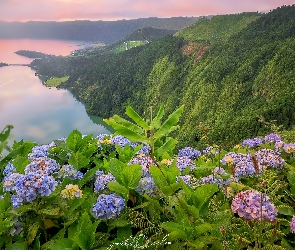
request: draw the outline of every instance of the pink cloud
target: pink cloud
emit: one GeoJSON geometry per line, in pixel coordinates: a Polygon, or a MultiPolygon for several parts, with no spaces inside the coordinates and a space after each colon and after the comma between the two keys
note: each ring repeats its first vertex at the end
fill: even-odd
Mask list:
{"type": "Polygon", "coordinates": [[[44,0],[0,0],[0,19],[6,21],[17,21],[40,20],[48,21],[51,20],[76,20],[80,19],[103,20],[108,20],[129,19],[154,16],[161,17],[184,16],[197,16],[217,14],[225,14],[255,11],[262,12],[271,10],[283,5],[290,5],[294,4],[294,0],[208,0],[154,0],[122,0],[118,1],[112,0],[44,0]]]}

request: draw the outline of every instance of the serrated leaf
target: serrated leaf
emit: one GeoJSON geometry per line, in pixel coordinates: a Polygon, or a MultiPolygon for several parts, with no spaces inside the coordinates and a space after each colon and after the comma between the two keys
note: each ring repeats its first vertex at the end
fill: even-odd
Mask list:
{"type": "Polygon", "coordinates": [[[127,189],[122,185],[117,182],[109,182],[108,184],[108,188],[112,191],[113,191],[119,195],[120,195],[126,200],[128,200],[129,190],[127,189]]]}
{"type": "Polygon", "coordinates": [[[213,228],[211,224],[207,223],[204,223],[195,227],[195,231],[197,235],[201,235],[207,232],[209,232],[213,230],[213,228]]]}
{"type": "Polygon", "coordinates": [[[145,130],[149,130],[150,128],[148,124],[140,117],[138,113],[134,111],[131,107],[127,107],[125,112],[134,122],[145,130]]]}
{"type": "Polygon", "coordinates": [[[109,170],[113,175],[115,177],[116,181],[123,185],[122,177],[121,174],[124,169],[125,166],[126,165],[117,159],[114,158],[110,160],[109,166],[109,170]]]}
{"type": "Polygon", "coordinates": [[[295,214],[294,209],[292,207],[285,205],[281,205],[277,207],[278,209],[278,213],[280,214],[294,216],[295,214]]]}
{"type": "Polygon", "coordinates": [[[34,223],[30,225],[28,229],[28,233],[27,240],[29,246],[34,240],[37,234],[39,228],[39,224],[38,223],[34,223]]]}
{"type": "Polygon", "coordinates": [[[150,172],[157,187],[161,190],[161,189],[166,187],[169,186],[166,178],[164,174],[159,168],[155,166],[151,166],[150,168],[150,172]]]}
{"type": "Polygon", "coordinates": [[[69,149],[73,150],[74,152],[77,151],[80,146],[80,144],[82,140],[82,134],[77,130],[73,130],[67,138],[66,141],[66,145],[67,145],[69,149]]]}
{"type": "Polygon", "coordinates": [[[121,171],[122,176],[123,184],[127,189],[136,189],[140,180],[142,176],[142,167],[138,165],[127,165],[129,166],[124,166],[124,168],[122,172],[121,171]]]}
{"type": "Polygon", "coordinates": [[[79,152],[74,152],[76,153],[72,153],[68,161],[70,165],[71,165],[75,166],[78,171],[80,169],[87,166],[90,161],[89,158],[88,158],[81,153],[79,152]]]}
{"type": "Polygon", "coordinates": [[[202,206],[209,201],[209,200],[214,194],[214,193],[218,192],[218,185],[216,184],[205,184],[201,186],[196,188],[192,194],[193,194],[194,200],[194,204],[200,211],[202,207],[202,206]]]}

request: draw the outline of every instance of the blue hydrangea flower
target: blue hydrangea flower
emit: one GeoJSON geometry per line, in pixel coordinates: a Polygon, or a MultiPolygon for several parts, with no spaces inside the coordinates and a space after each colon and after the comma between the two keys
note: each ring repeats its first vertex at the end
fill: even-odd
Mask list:
{"type": "Polygon", "coordinates": [[[269,134],[264,137],[264,141],[267,142],[272,142],[277,143],[275,142],[281,141],[281,138],[278,134],[272,133],[270,134],[269,134]]]}
{"type": "Polygon", "coordinates": [[[106,174],[105,175],[103,171],[97,171],[96,173],[97,177],[95,182],[94,185],[94,192],[98,193],[99,192],[107,188],[108,183],[116,181],[114,176],[110,173],[106,174]]]}
{"type": "Polygon", "coordinates": [[[132,144],[130,140],[123,136],[119,135],[115,136],[111,138],[111,143],[117,145],[121,146],[123,148],[127,145],[132,146],[132,144]]]}
{"type": "MultiPolygon", "coordinates": [[[[176,160],[176,165],[180,171],[181,172],[182,172],[188,167],[189,167],[191,172],[192,171],[196,168],[195,162],[194,164],[193,160],[188,157],[184,156],[180,156],[182,157],[177,157],[176,160]]],[[[173,161],[172,160],[170,164],[172,164],[173,161]]]]}
{"type": "Polygon", "coordinates": [[[37,158],[44,157],[48,156],[48,151],[51,147],[51,144],[47,144],[45,145],[35,146],[32,148],[32,152],[28,154],[28,156],[31,161],[37,158]]]}
{"type": "Polygon", "coordinates": [[[145,177],[141,178],[136,189],[137,192],[142,195],[143,194],[145,193],[146,194],[149,196],[151,196],[156,193],[157,189],[157,188],[152,177],[145,177]]]}
{"type": "Polygon", "coordinates": [[[60,165],[53,159],[45,157],[41,157],[35,159],[29,164],[25,167],[25,174],[27,174],[31,172],[34,173],[41,172],[45,174],[52,174],[58,172],[60,168],[60,165]]]}
{"type": "Polygon", "coordinates": [[[200,151],[195,149],[191,147],[186,147],[178,151],[178,157],[183,157],[183,156],[187,157],[191,159],[195,159],[199,157],[201,154],[201,152],[200,151]]]}
{"type": "Polygon", "coordinates": [[[61,167],[61,168],[58,172],[58,178],[68,178],[72,180],[79,180],[83,178],[83,173],[77,170],[74,166],[69,165],[65,165],[61,167]]]}
{"type": "Polygon", "coordinates": [[[250,148],[256,148],[260,145],[264,143],[263,142],[262,139],[258,138],[249,138],[251,139],[247,139],[242,142],[242,145],[245,146],[249,147],[250,148]]]}
{"type": "Polygon", "coordinates": [[[217,167],[213,169],[213,174],[202,178],[200,179],[200,183],[203,184],[218,184],[219,189],[220,188],[223,188],[227,186],[231,183],[231,180],[229,178],[225,179],[224,180],[222,176],[227,174],[225,170],[224,169],[220,167],[217,167]]]}
{"type": "Polygon", "coordinates": [[[9,162],[6,166],[3,171],[3,174],[4,178],[7,177],[16,171],[16,169],[14,165],[9,162]]]}
{"type": "Polygon", "coordinates": [[[94,214],[95,217],[103,220],[116,218],[124,208],[125,207],[124,200],[122,197],[115,194],[105,195],[107,194],[101,194],[100,196],[99,194],[97,201],[94,205],[92,210],[94,214]]]}
{"type": "Polygon", "coordinates": [[[234,213],[238,213],[239,216],[247,220],[256,220],[260,222],[267,221],[271,222],[276,220],[277,213],[278,211],[276,207],[270,201],[269,197],[255,190],[249,190],[240,192],[236,195],[232,201],[231,208],[234,213]]]}
{"type": "MultiPolygon", "coordinates": [[[[136,154],[140,155],[144,155],[148,156],[150,154],[151,148],[148,144],[144,143],[143,143],[141,148],[136,154]]],[[[137,146],[136,144],[135,146],[137,146]]]]}
{"type": "Polygon", "coordinates": [[[137,156],[129,161],[128,165],[137,164],[139,164],[142,168],[142,173],[143,177],[150,177],[150,173],[149,170],[151,166],[156,166],[156,165],[153,160],[150,156],[142,155],[137,155],[137,156]]]}

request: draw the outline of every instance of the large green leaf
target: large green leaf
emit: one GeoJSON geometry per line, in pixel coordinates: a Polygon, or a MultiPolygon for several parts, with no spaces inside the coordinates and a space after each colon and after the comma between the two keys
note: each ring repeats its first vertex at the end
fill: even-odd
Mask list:
{"type": "Polygon", "coordinates": [[[123,136],[127,137],[130,140],[136,142],[142,142],[149,143],[149,139],[144,136],[135,132],[129,128],[122,125],[116,122],[114,122],[116,121],[112,118],[108,119],[104,119],[105,122],[109,125],[113,127],[117,132],[123,136]]]}
{"type": "Polygon", "coordinates": [[[117,182],[109,182],[108,184],[108,188],[112,191],[113,191],[124,198],[126,200],[128,200],[129,192],[129,190],[122,185],[117,182]]]}
{"type": "Polygon", "coordinates": [[[118,123],[123,125],[125,127],[137,133],[143,134],[144,132],[144,130],[140,127],[132,123],[131,122],[124,119],[117,115],[114,115],[112,118],[118,123]]]}
{"type": "Polygon", "coordinates": [[[164,144],[160,147],[156,149],[155,154],[155,155],[159,157],[160,156],[161,156],[166,152],[174,151],[173,150],[178,141],[172,138],[168,138],[164,144]]]}
{"type": "Polygon", "coordinates": [[[138,113],[134,111],[131,107],[127,107],[126,109],[126,113],[130,118],[136,122],[136,124],[143,128],[145,130],[150,130],[150,128],[148,124],[144,121],[142,117],[140,117],[138,113]]]}
{"type": "Polygon", "coordinates": [[[161,105],[155,118],[152,120],[151,125],[151,129],[156,130],[154,129],[158,129],[161,125],[161,121],[165,113],[164,111],[164,107],[161,105]]]}
{"type": "Polygon", "coordinates": [[[79,131],[75,130],[73,130],[67,138],[66,140],[66,144],[68,147],[69,148],[74,151],[77,151],[80,146],[82,139],[82,135],[79,131]]]}
{"type": "Polygon", "coordinates": [[[177,128],[178,127],[174,126],[179,120],[180,117],[184,109],[184,105],[183,105],[171,114],[169,115],[167,120],[164,123],[154,135],[155,140],[156,140],[168,134],[177,128]]]}
{"type": "Polygon", "coordinates": [[[83,154],[79,152],[74,152],[76,153],[72,152],[70,157],[68,161],[70,165],[72,165],[76,167],[77,169],[78,170],[82,168],[87,166],[90,161],[89,158],[88,158],[83,154]]]}
{"type": "Polygon", "coordinates": [[[216,184],[205,184],[195,189],[194,193],[193,191],[194,205],[200,210],[201,210],[204,204],[208,202],[211,197],[218,191],[218,185],[216,184]]]}
{"type": "Polygon", "coordinates": [[[123,184],[127,189],[136,189],[140,180],[142,176],[142,167],[139,165],[126,165],[128,166],[124,166],[124,168],[121,174],[122,174],[123,184]]]}
{"type": "Polygon", "coordinates": [[[114,158],[110,160],[109,166],[109,170],[113,175],[115,177],[116,181],[123,185],[124,185],[122,180],[122,176],[121,173],[123,172],[125,165],[125,164],[117,159],[114,158]]]}

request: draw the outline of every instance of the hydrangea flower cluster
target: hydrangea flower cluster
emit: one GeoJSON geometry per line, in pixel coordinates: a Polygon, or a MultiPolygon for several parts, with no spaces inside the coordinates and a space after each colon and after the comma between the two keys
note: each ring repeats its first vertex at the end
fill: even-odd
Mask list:
{"type": "Polygon", "coordinates": [[[116,218],[124,208],[125,207],[124,200],[122,197],[115,194],[105,195],[107,194],[101,194],[100,196],[99,194],[97,201],[94,205],[92,210],[96,218],[99,218],[103,220],[116,218]]]}
{"type": "Polygon", "coordinates": [[[227,174],[225,170],[224,169],[220,167],[217,167],[213,169],[213,174],[202,178],[200,180],[201,184],[218,184],[219,189],[220,188],[223,188],[227,186],[231,183],[231,180],[229,178],[225,179],[222,176],[227,174]]]}
{"type": "Polygon", "coordinates": [[[77,170],[74,166],[68,165],[63,165],[58,172],[58,178],[69,178],[71,180],[79,180],[83,178],[83,173],[77,170]]]}
{"type": "Polygon", "coordinates": [[[185,157],[183,156],[190,158],[190,159],[194,159],[198,158],[201,154],[201,152],[200,151],[195,149],[191,147],[186,147],[178,151],[178,157],[185,157]]]}
{"type": "Polygon", "coordinates": [[[37,158],[25,167],[25,174],[13,173],[4,177],[3,181],[3,185],[4,191],[15,191],[16,194],[11,195],[11,200],[14,208],[18,207],[24,202],[31,202],[35,200],[38,195],[45,196],[49,196],[55,189],[57,185],[57,182],[51,174],[55,173],[59,170],[60,166],[55,160],[45,157],[40,157],[42,158],[37,158]]]}
{"type": "Polygon", "coordinates": [[[132,146],[130,147],[134,147],[136,145],[130,141],[130,140],[125,137],[120,135],[117,135],[111,138],[111,143],[117,145],[118,145],[123,148],[127,145],[132,146]]]}
{"type": "Polygon", "coordinates": [[[9,162],[6,166],[3,171],[3,174],[4,178],[10,175],[16,171],[16,169],[14,165],[9,162]]]}
{"type": "Polygon", "coordinates": [[[136,189],[137,192],[142,195],[143,194],[148,194],[146,195],[151,196],[156,193],[157,189],[157,188],[152,177],[144,177],[142,178],[141,178],[136,189]]]}
{"type": "Polygon", "coordinates": [[[81,191],[77,185],[69,184],[67,185],[66,185],[65,189],[62,190],[61,193],[62,198],[67,199],[74,200],[72,199],[78,198],[82,198],[82,189],[81,191]]]}
{"type": "Polygon", "coordinates": [[[56,146],[57,145],[53,142],[49,144],[39,145],[41,146],[35,146],[32,148],[32,152],[28,154],[28,158],[31,160],[33,160],[37,158],[44,157],[48,156],[48,150],[52,147],[56,146]]]}
{"type": "Polygon", "coordinates": [[[283,169],[284,167],[285,160],[276,152],[274,150],[268,149],[262,149],[257,152],[256,152],[255,156],[258,162],[259,166],[259,168],[263,169],[268,167],[276,169],[283,169]]]}
{"type": "Polygon", "coordinates": [[[231,204],[231,208],[234,213],[238,213],[239,216],[247,220],[256,220],[260,222],[269,221],[271,222],[276,220],[277,213],[278,211],[276,207],[270,201],[269,197],[264,195],[256,190],[248,190],[246,191],[240,192],[236,194],[231,204]]]}
{"type": "Polygon", "coordinates": [[[289,225],[290,225],[291,232],[294,233],[295,233],[295,216],[293,216],[291,221],[289,225]]]}
{"type": "Polygon", "coordinates": [[[278,142],[282,140],[280,136],[274,133],[270,133],[272,134],[269,134],[264,137],[264,141],[267,142],[274,142],[274,143],[278,142]]]}
{"type": "Polygon", "coordinates": [[[218,152],[218,148],[212,146],[208,146],[210,147],[206,147],[202,152],[202,155],[205,156],[213,156],[217,154],[218,152]]]}
{"type": "Polygon", "coordinates": [[[247,139],[242,142],[242,146],[245,146],[251,148],[256,148],[260,145],[264,143],[263,142],[262,139],[258,138],[249,138],[251,139],[247,139]]]}
{"type": "Polygon", "coordinates": [[[142,168],[142,176],[145,177],[150,177],[150,173],[149,170],[151,166],[156,166],[156,165],[153,160],[150,156],[142,155],[137,155],[137,156],[129,161],[128,165],[137,164],[139,164],[142,168]]]}
{"type": "Polygon", "coordinates": [[[114,176],[110,173],[106,174],[104,174],[104,172],[99,170],[99,171],[96,172],[96,176],[97,176],[96,180],[94,184],[94,192],[98,193],[99,192],[107,188],[107,184],[110,182],[112,182],[116,181],[114,176]]]}
{"type": "MultiPolygon", "coordinates": [[[[196,168],[195,162],[194,164],[193,160],[186,156],[180,156],[182,157],[177,157],[176,160],[176,165],[180,171],[181,172],[182,172],[188,167],[189,167],[191,172],[192,171],[196,168]]],[[[170,166],[173,162],[174,161],[170,161],[170,166]]]]}

